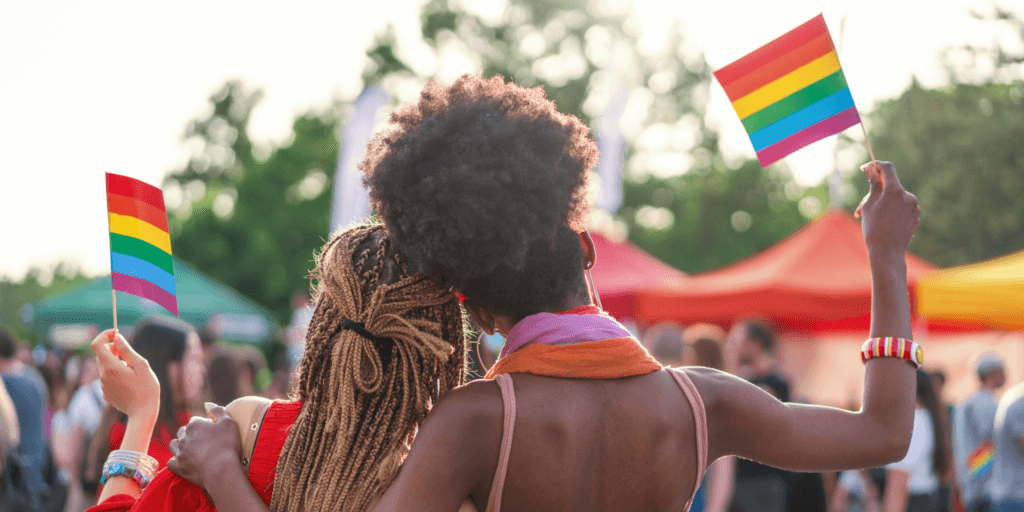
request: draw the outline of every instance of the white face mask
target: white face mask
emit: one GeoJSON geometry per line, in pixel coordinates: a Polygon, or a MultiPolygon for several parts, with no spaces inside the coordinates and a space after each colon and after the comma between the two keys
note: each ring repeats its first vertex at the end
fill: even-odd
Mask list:
{"type": "Polygon", "coordinates": [[[497,333],[490,335],[483,333],[481,337],[481,341],[485,348],[495,354],[499,353],[503,347],[506,340],[501,334],[497,333]]]}

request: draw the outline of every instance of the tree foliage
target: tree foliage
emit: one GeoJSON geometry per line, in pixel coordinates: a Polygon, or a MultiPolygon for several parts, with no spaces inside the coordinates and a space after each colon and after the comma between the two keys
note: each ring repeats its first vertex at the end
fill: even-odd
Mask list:
{"type": "Polygon", "coordinates": [[[311,112],[297,118],[293,123],[293,139],[261,159],[254,154],[254,147],[247,134],[248,121],[261,96],[260,92],[247,89],[238,82],[229,82],[211,98],[212,114],[189,125],[187,137],[197,142],[199,147],[184,169],[170,174],[165,185],[170,195],[181,199],[170,213],[172,242],[176,256],[270,309],[282,323],[287,323],[291,312],[290,300],[295,292],[308,288],[307,275],[312,266],[314,253],[323,243],[328,233],[331,181],[338,150],[336,118],[330,114],[311,112]]]}
{"type": "Polygon", "coordinates": [[[784,169],[761,170],[755,161],[745,162],[734,172],[718,157],[718,136],[704,122],[712,75],[700,51],[691,45],[680,22],[674,19],[663,41],[644,41],[639,19],[628,3],[510,0],[500,13],[482,14],[450,0],[430,0],[421,16],[423,40],[439,64],[425,76],[416,77],[413,66],[403,62],[391,32],[385,32],[368,53],[371,64],[363,80],[386,83],[395,77],[424,80],[453,74],[445,65],[454,53],[469,58],[484,75],[498,74],[526,86],[541,86],[562,112],[578,116],[594,129],[611,97],[613,72],[632,89],[625,118],[621,124],[627,142],[623,208],[615,215],[618,226],[624,227],[632,240],[661,259],[688,272],[708,270],[752,254],[792,232],[821,210],[824,199],[823,188],[805,191],[795,185],[784,169]]]}
{"type": "Polygon", "coordinates": [[[22,308],[26,305],[40,300],[50,295],[57,294],[89,280],[89,278],[82,274],[78,265],[62,262],[50,269],[31,268],[21,280],[17,281],[7,278],[0,278],[0,327],[13,329],[16,334],[23,340],[28,340],[34,343],[44,340],[38,340],[32,331],[26,328],[23,322],[22,308]]]}
{"type": "MultiPolygon", "coordinates": [[[[990,83],[981,85],[959,84],[940,90],[925,90],[915,83],[898,98],[884,103],[871,115],[872,143],[876,154],[897,164],[904,187],[918,195],[922,211],[922,223],[911,246],[915,253],[940,266],[962,264],[994,257],[1024,248],[1024,179],[1024,146],[1020,145],[1024,137],[1024,81],[1007,84],[990,83]]],[[[858,191],[863,194],[867,189],[862,180],[855,180],[858,191]]]]}
{"type": "Polygon", "coordinates": [[[658,258],[689,273],[706,271],[741,259],[769,246],[794,231],[823,210],[827,202],[827,192],[824,185],[805,190],[795,185],[787,174],[774,167],[762,170],[756,161],[748,161],[736,170],[720,167],[707,167],[676,177],[665,179],[651,177],[626,189],[625,206],[621,213],[629,228],[630,238],[658,258]]]}

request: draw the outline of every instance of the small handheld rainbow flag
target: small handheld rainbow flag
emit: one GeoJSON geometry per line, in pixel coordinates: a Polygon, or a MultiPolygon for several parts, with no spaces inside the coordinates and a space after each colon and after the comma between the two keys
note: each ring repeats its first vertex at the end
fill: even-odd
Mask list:
{"type": "MultiPolygon", "coordinates": [[[[111,254],[111,274],[113,290],[125,292],[154,301],[175,315],[178,314],[176,291],[166,210],[162,191],[158,188],[135,179],[106,172],[106,182],[111,254]]],[[[115,324],[116,328],[116,305],[115,301],[115,324]]]]}
{"type": "Polygon", "coordinates": [[[750,138],[763,168],[808,145],[861,122],[823,16],[819,15],[714,73],[732,103],[750,138]]]}

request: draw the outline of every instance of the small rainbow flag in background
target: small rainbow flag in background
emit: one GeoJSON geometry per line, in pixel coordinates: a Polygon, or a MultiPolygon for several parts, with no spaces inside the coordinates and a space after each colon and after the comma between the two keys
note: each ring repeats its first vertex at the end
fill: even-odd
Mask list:
{"type": "Polygon", "coordinates": [[[993,440],[988,440],[977,447],[974,451],[969,454],[967,463],[969,476],[973,479],[982,478],[989,474],[994,466],[994,460],[995,448],[993,440]]]}
{"type": "Polygon", "coordinates": [[[814,18],[714,73],[731,101],[751,140],[761,165],[765,167],[810,144],[861,122],[823,16],[819,14],[814,18]]]}
{"type": "Polygon", "coordinates": [[[158,188],[135,179],[106,172],[106,182],[111,254],[111,275],[113,289],[155,301],[176,316],[178,313],[175,282],[166,210],[162,191],[158,188]]]}

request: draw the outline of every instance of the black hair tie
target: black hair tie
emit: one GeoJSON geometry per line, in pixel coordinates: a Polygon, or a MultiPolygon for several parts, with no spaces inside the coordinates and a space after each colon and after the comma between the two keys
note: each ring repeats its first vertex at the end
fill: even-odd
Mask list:
{"type": "Polygon", "coordinates": [[[356,322],[346,318],[344,318],[341,324],[342,330],[349,329],[372,341],[379,343],[383,342],[385,340],[374,335],[367,330],[364,323],[356,322]]]}

